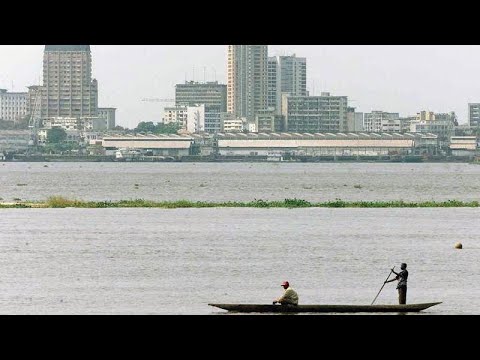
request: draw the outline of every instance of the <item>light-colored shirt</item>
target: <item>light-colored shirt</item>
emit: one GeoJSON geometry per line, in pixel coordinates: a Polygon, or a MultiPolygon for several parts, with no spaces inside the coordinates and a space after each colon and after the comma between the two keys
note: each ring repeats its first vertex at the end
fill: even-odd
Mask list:
{"type": "Polygon", "coordinates": [[[298,305],[298,296],[297,292],[290,287],[286,289],[284,295],[277,300],[279,302],[283,305],[283,304],[287,304],[298,305]]]}
{"type": "Polygon", "coordinates": [[[406,287],[407,285],[408,271],[405,269],[406,270],[402,270],[396,277],[396,278],[399,282],[398,281],[397,289],[400,287],[406,287]]]}

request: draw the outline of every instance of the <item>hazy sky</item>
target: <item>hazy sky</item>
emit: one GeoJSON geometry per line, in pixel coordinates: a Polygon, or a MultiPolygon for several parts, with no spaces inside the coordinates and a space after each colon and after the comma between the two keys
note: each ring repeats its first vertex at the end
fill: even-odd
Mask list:
{"type": "MultiPolygon", "coordinates": [[[[333,95],[348,96],[350,105],[362,112],[377,110],[399,112],[401,116],[413,115],[422,110],[441,112],[456,111],[460,124],[468,121],[468,102],[480,102],[480,45],[427,46],[381,45],[370,46],[360,45],[351,46],[313,45],[270,45],[269,56],[294,54],[307,58],[307,82],[309,93],[319,95],[321,91],[328,91],[333,95]]],[[[117,107],[117,124],[133,128],[141,121],[161,121],[165,103],[152,103],[142,102],[142,98],[174,98],[174,86],[187,80],[208,81],[216,80],[226,83],[226,45],[92,45],[93,73],[99,84],[99,107],[117,107]]],[[[42,76],[43,45],[0,45],[0,87],[15,91],[27,91],[26,86],[38,84],[42,76]]]]}

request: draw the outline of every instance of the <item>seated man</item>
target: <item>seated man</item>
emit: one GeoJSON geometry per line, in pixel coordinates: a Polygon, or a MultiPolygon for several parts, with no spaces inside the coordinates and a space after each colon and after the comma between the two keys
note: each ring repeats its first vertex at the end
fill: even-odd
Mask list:
{"type": "Polygon", "coordinates": [[[296,291],[291,288],[288,281],[284,281],[281,285],[285,290],[283,296],[273,301],[274,305],[278,303],[282,305],[298,305],[298,295],[296,291]]]}

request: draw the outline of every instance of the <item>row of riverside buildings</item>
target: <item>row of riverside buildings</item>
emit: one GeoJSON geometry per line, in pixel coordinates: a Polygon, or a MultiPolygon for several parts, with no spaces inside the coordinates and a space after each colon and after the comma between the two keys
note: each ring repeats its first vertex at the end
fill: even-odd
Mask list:
{"type": "MultiPolygon", "coordinates": [[[[412,133],[437,134],[442,141],[447,141],[453,135],[458,124],[456,113],[436,113],[428,111],[420,111],[415,115],[403,117],[398,113],[382,111],[373,111],[369,113],[356,112],[354,107],[349,106],[347,96],[335,96],[323,91],[319,96],[309,94],[307,87],[307,59],[296,55],[268,57],[268,45],[229,45],[227,52],[227,85],[216,82],[200,82],[188,81],[175,87],[175,105],[164,109],[163,123],[177,123],[184,133],[195,133],[244,132],[261,133],[284,132],[310,133],[323,132],[412,133]]],[[[480,127],[480,104],[469,104],[469,127],[480,127]]]]}
{"type": "Polygon", "coordinates": [[[436,113],[423,110],[412,116],[402,117],[397,113],[381,111],[359,112],[348,104],[348,96],[335,96],[327,92],[312,96],[307,89],[307,58],[292,56],[268,56],[268,45],[229,45],[227,49],[227,83],[186,81],[175,86],[175,106],[165,107],[162,122],[178,124],[180,131],[174,136],[157,136],[146,134],[125,134],[112,131],[115,126],[115,108],[98,108],[98,81],[92,78],[92,57],[89,45],[47,45],[44,52],[43,69],[43,85],[29,87],[28,93],[11,93],[0,89],[0,119],[17,122],[24,115],[30,115],[30,126],[35,132],[36,144],[45,144],[49,129],[59,127],[67,131],[68,141],[101,144],[106,151],[131,148],[162,154],[171,145],[172,154],[218,153],[223,154],[258,154],[267,152],[326,153],[349,153],[382,154],[386,151],[394,154],[399,151],[395,144],[403,144],[400,148],[405,153],[417,153],[426,150],[432,155],[438,149],[458,154],[465,150],[468,155],[477,149],[476,131],[480,126],[480,104],[469,104],[470,125],[459,127],[455,113],[436,113]],[[459,138],[459,128],[468,139],[459,138]],[[179,143],[182,147],[180,153],[175,148],[179,143]],[[228,144],[224,150],[220,144],[228,144]]]}
{"type": "Polygon", "coordinates": [[[179,134],[173,136],[145,134],[111,136],[103,139],[103,146],[110,154],[120,149],[141,149],[158,155],[179,156],[196,154],[206,156],[214,154],[222,156],[281,156],[285,155],[306,156],[367,156],[440,154],[459,155],[472,155],[477,149],[477,136],[457,137],[455,133],[458,123],[455,113],[435,113],[423,110],[412,116],[401,117],[399,113],[380,111],[362,113],[348,105],[348,96],[336,96],[324,91],[319,96],[311,95],[307,89],[307,59],[294,55],[288,56],[268,56],[268,45],[229,45],[227,51],[227,83],[187,81],[175,86],[175,106],[165,107],[162,122],[166,124],[176,123],[180,128],[179,134]]]}

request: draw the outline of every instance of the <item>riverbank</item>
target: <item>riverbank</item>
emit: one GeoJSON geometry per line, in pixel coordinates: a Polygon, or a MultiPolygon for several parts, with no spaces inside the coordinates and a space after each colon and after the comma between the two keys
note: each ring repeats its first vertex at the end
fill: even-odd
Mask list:
{"type": "Polygon", "coordinates": [[[202,163],[211,162],[215,163],[244,162],[250,163],[269,162],[310,163],[365,163],[369,162],[388,163],[467,163],[476,162],[474,156],[449,156],[395,155],[363,156],[349,156],[345,155],[339,156],[246,156],[205,156],[195,155],[173,156],[143,156],[125,157],[117,160],[114,155],[26,155],[16,155],[11,158],[4,159],[3,162],[134,162],[138,163],[147,162],[197,162],[202,163]]]}
{"type": "Polygon", "coordinates": [[[300,199],[286,199],[282,201],[266,201],[260,199],[248,202],[211,202],[182,200],[176,201],[165,201],[159,202],[140,199],[134,200],[110,201],[86,201],[69,199],[59,196],[54,196],[42,202],[34,202],[26,201],[5,203],[0,203],[0,209],[23,208],[159,208],[166,209],[189,208],[287,208],[291,209],[298,208],[463,208],[468,207],[473,208],[480,207],[480,202],[476,201],[467,202],[452,200],[438,202],[434,201],[417,202],[393,201],[344,201],[339,199],[334,201],[322,202],[311,202],[300,199]]]}

